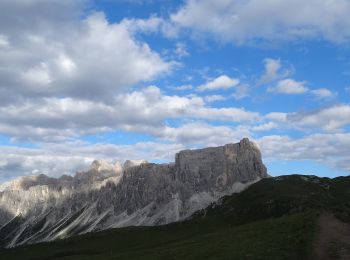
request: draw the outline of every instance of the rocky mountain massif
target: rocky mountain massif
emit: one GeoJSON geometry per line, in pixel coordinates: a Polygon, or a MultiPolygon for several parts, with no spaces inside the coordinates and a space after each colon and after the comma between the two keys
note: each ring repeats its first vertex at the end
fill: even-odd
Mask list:
{"type": "Polygon", "coordinates": [[[0,259],[13,260],[21,259],[36,260],[54,259],[119,260],[141,259],[145,260],[164,259],[184,259],[188,260],[207,259],[253,259],[282,260],[339,259],[350,260],[350,176],[331,179],[314,176],[296,175],[265,178],[253,184],[243,191],[226,196],[195,213],[185,220],[160,226],[146,226],[118,228],[85,234],[47,243],[41,243],[0,250],[0,259]]]}
{"type": "Polygon", "coordinates": [[[241,191],[246,187],[259,180],[268,176],[265,167],[262,162],[260,152],[256,145],[246,138],[235,144],[230,144],[220,147],[181,151],[175,155],[175,163],[165,164],[158,164],[128,161],[123,164],[110,165],[100,161],[94,161],[88,171],[78,173],[74,176],[63,176],[57,179],[41,175],[33,177],[23,177],[0,187],[0,247],[10,247],[68,237],[75,235],[118,227],[147,225],[160,225],[182,220],[190,216],[196,211],[206,207],[223,196],[241,191]]]}

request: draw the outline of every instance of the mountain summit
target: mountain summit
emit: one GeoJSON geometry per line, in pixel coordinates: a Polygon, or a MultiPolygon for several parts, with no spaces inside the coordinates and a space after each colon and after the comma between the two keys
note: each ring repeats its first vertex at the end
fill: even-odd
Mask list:
{"type": "Polygon", "coordinates": [[[123,166],[120,164],[110,165],[102,161],[94,161],[88,171],[78,173],[73,177],[66,176],[58,179],[48,177],[44,175],[36,177],[23,177],[3,187],[0,193],[0,246],[5,247],[10,247],[43,241],[49,241],[60,238],[117,227],[165,224],[185,219],[190,216],[196,211],[204,208],[213,202],[226,195],[241,191],[251,184],[268,176],[258,148],[254,143],[245,138],[238,143],[195,150],[187,150],[177,153],[175,157],[175,163],[163,164],[156,164],[144,162],[127,161],[123,166]]]}

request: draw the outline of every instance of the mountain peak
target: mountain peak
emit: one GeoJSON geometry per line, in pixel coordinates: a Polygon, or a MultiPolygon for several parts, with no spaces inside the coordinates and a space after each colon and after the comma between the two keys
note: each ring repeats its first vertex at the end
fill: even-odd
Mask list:
{"type": "Polygon", "coordinates": [[[120,163],[118,162],[114,163],[110,163],[104,160],[99,160],[95,159],[91,164],[90,166],[90,170],[93,170],[99,172],[114,172],[119,173],[122,171],[122,167],[120,163]]]}
{"type": "Polygon", "coordinates": [[[11,235],[0,233],[0,238],[5,236],[8,240],[0,241],[0,245],[9,247],[22,244],[43,241],[47,241],[68,236],[117,227],[145,225],[159,225],[186,219],[196,211],[206,207],[211,203],[226,195],[241,191],[250,185],[268,176],[262,161],[260,151],[250,140],[246,138],[237,143],[232,143],[223,146],[181,151],[175,155],[175,163],[163,164],[148,163],[143,160],[134,161],[128,160],[122,165],[118,163],[110,163],[104,160],[94,160],[89,170],[77,173],[73,178],[67,177],[56,179],[45,176],[38,176],[34,178],[27,178],[29,184],[34,183],[38,185],[26,189],[16,191],[9,189],[0,192],[0,225],[7,225],[11,219],[18,219],[25,224],[11,225],[11,235]]]}
{"type": "Polygon", "coordinates": [[[142,164],[146,164],[149,162],[145,160],[126,160],[123,165],[123,169],[127,169],[133,167],[138,166],[142,164]]]}
{"type": "Polygon", "coordinates": [[[249,138],[244,138],[240,140],[239,144],[242,145],[250,145],[251,144],[251,140],[250,142],[249,138]]]}

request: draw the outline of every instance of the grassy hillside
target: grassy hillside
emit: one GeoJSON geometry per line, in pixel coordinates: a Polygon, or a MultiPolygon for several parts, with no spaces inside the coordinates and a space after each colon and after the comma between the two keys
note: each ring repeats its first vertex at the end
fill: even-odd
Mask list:
{"type": "Polygon", "coordinates": [[[314,176],[290,175],[264,179],[240,193],[225,197],[219,202],[201,211],[197,212],[193,218],[195,220],[214,221],[216,220],[234,224],[241,224],[272,217],[279,217],[284,215],[307,211],[311,209],[319,211],[329,211],[335,214],[344,221],[350,222],[350,177],[339,177],[334,179],[326,178],[321,178],[314,176]]]}
{"type": "MultiPolygon", "coordinates": [[[[112,230],[80,236],[60,241],[45,243],[8,250],[0,252],[0,259],[311,259],[314,255],[314,250],[318,242],[319,226],[319,215],[328,212],[344,221],[349,221],[350,203],[350,177],[345,177],[333,179],[302,176],[295,175],[262,180],[241,193],[223,198],[218,204],[214,204],[206,209],[196,213],[189,221],[158,227],[135,227],[112,230]]],[[[346,254],[348,244],[338,243],[336,237],[330,241],[329,254],[341,258],[344,250],[346,254]]]]}

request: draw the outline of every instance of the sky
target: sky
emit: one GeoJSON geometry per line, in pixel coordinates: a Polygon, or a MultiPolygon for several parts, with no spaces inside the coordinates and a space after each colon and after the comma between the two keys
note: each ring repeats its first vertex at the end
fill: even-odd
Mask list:
{"type": "Polygon", "coordinates": [[[274,176],[297,173],[332,177],[350,174],[350,0],[186,0],[182,1],[156,0],[1,0],[0,5],[0,183],[25,175],[46,174],[55,177],[85,169],[95,159],[104,159],[111,162],[144,159],[157,163],[174,161],[174,154],[180,150],[222,145],[237,142],[246,136],[258,144],[269,173],[274,176]]]}

